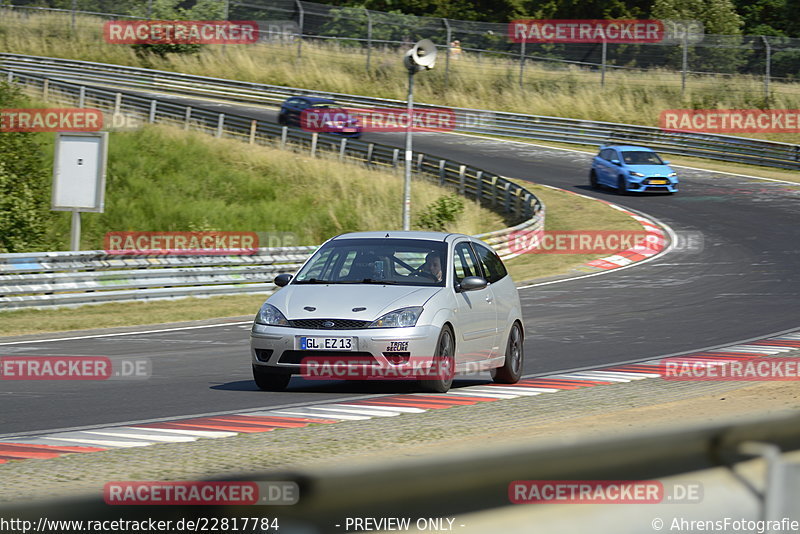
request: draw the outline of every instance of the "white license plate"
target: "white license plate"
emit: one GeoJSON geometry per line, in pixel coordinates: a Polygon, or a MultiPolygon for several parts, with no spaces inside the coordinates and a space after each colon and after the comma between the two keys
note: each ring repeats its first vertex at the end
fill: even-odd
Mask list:
{"type": "Polygon", "coordinates": [[[348,351],[353,351],[357,350],[356,345],[355,338],[351,337],[332,337],[310,336],[308,337],[299,337],[299,350],[315,350],[348,351]]]}

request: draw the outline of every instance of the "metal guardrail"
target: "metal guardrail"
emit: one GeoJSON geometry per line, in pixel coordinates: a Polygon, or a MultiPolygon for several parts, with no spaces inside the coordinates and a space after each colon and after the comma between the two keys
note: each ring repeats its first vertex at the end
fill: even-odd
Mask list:
{"type": "MultiPolygon", "coordinates": [[[[781,456],[780,452],[800,450],[800,417],[796,413],[690,427],[652,430],[642,433],[574,441],[511,446],[500,443],[475,453],[443,452],[439,455],[358,466],[343,464],[323,469],[237,473],[213,480],[242,481],[280,481],[297,483],[299,502],[291,506],[271,506],[265,515],[279,518],[282,533],[343,533],[346,518],[411,518],[412,524],[418,518],[458,518],[456,532],[561,532],[640,533],[660,530],[653,518],[660,518],[670,525],[673,517],[709,521],[727,518],[750,521],[800,520],[796,491],[800,484],[800,469],[795,452],[781,456]],[[631,507],[612,500],[612,504],[510,505],[509,485],[520,480],[555,481],[663,481],[665,488],[671,483],[700,486],[701,502],[669,503],[672,496],[665,493],[663,502],[650,504],[638,501],[631,507]],[[765,459],[763,468],[748,461],[755,457],[765,459]]],[[[0,508],[0,517],[9,515],[35,522],[39,516],[54,519],[180,518],[207,517],[250,517],[253,506],[223,506],[199,509],[195,506],[107,506],[99,494],[0,508]]],[[[790,532],[786,530],[745,528],[735,531],[760,532],[790,532]]]]}
{"type": "MultiPolygon", "coordinates": [[[[468,133],[579,144],[598,145],[610,143],[625,143],[646,145],[663,153],[794,170],[800,170],[800,145],[721,135],[683,132],[668,132],[652,127],[464,108],[451,108],[456,116],[456,131],[468,133]]],[[[91,62],[0,53],[0,72],[5,72],[7,77],[15,73],[39,74],[54,79],[79,81],[85,83],[213,98],[227,101],[254,103],[276,107],[289,96],[304,95],[327,96],[344,105],[356,107],[406,107],[403,101],[295,88],[91,62]]],[[[442,108],[434,105],[415,104],[420,108],[442,108]]]]}
{"type": "MultiPolygon", "coordinates": [[[[253,256],[127,256],[109,255],[102,251],[0,254],[0,308],[44,307],[131,300],[273,291],[272,278],[282,272],[294,272],[317,247],[264,248],[253,256]]],[[[276,144],[284,149],[308,150],[312,156],[326,154],[353,161],[395,168],[401,165],[400,149],[326,134],[311,133],[245,117],[216,112],[199,107],[182,105],[49,77],[39,73],[6,71],[7,80],[37,92],[46,100],[94,107],[107,111],[113,116],[134,117],[144,122],[174,124],[189,129],[198,129],[219,137],[231,137],[254,144],[276,144]]],[[[512,232],[523,229],[534,230],[543,227],[544,207],[536,196],[520,186],[502,177],[474,167],[422,153],[415,153],[414,164],[417,173],[503,214],[518,225],[477,236],[495,248],[504,259],[512,257],[508,242],[512,232]]]]}

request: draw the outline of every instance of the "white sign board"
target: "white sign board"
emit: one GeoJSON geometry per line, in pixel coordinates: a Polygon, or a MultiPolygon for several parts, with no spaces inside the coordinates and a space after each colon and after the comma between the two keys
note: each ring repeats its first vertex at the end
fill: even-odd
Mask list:
{"type": "Polygon", "coordinates": [[[58,133],[56,142],[52,199],[52,210],[67,211],[103,212],[107,155],[107,132],[74,132],[72,133],[58,133]]]}

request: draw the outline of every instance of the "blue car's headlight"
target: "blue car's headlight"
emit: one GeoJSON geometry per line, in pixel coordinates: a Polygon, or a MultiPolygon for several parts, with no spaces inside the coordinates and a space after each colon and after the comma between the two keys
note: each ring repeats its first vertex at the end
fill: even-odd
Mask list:
{"type": "Polygon", "coordinates": [[[289,322],[281,312],[274,306],[268,303],[264,303],[256,316],[255,321],[256,323],[264,325],[283,326],[288,326],[289,322]]]}
{"type": "Polygon", "coordinates": [[[645,175],[641,173],[632,171],[630,171],[630,175],[633,177],[644,177],[645,175]]]}
{"type": "Polygon", "coordinates": [[[399,309],[388,313],[376,320],[368,326],[371,328],[384,328],[407,327],[415,326],[418,319],[424,308],[420,306],[399,309]]]}
{"type": "Polygon", "coordinates": [[[676,177],[677,175],[676,171],[668,174],[669,177],[676,177]]]}

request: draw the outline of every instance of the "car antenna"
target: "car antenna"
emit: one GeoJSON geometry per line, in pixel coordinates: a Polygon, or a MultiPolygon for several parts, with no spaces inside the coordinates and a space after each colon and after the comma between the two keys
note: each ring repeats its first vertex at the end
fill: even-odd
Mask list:
{"type": "Polygon", "coordinates": [[[388,231],[385,236],[387,238],[389,238],[390,237],[388,231]]]}

